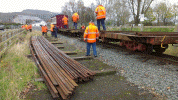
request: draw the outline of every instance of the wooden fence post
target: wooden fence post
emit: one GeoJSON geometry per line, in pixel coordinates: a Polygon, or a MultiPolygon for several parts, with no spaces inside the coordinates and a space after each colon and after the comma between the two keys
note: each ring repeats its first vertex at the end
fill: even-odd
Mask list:
{"type": "MultiPolygon", "coordinates": [[[[0,44],[2,41],[2,35],[0,35],[0,44]]],[[[2,51],[2,46],[0,46],[0,51],[2,51]]]]}

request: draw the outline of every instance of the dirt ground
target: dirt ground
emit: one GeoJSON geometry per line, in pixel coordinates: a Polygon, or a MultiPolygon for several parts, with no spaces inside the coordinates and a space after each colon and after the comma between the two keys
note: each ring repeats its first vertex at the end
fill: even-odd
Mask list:
{"type": "MultiPolygon", "coordinates": [[[[136,86],[133,84],[128,82],[125,77],[121,76],[120,75],[118,71],[115,74],[109,75],[95,76],[94,79],[88,82],[77,84],[79,85],[76,89],[74,93],[71,97],[70,100],[157,100],[158,98],[157,96],[147,91],[142,89],[138,89],[138,86],[136,86]]],[[[92,59],[90,60],[84,60],[78,61],[82,64],[93,71],[98,70],[115,69],[115,67],[113,66],[109,66],[106,64],[105,64],[97,59],[92,59]]],[[[27,97],[26,99],[37,100],[53,100],[48,90],[40,90],[42,91],[34,90],[33,89],[27,94],[26,98],[27,97]]],[[[85,52],[81,50],[76,50],[76,48],[72,45],[66,43],[68,42],[64,42],[63,40],[64,44],[58,44],[58,46],[64,46],[65,48],[60,50],[67,51],[73,51],[77,52],[77,55],[69,55],[72,57],[77,57],[84,56],[85,54],[85,52]]]]}

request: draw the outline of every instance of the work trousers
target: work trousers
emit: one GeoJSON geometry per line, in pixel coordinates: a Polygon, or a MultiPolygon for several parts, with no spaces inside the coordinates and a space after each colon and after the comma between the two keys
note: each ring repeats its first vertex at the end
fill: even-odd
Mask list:
{"type": "Polygon", "coordinates": [[[103,30],[106,30],[104,19],[105,21],[104,17],[103,19],[97,19],[97,24],[99,32],[100,30],[100,22],[102,24],[103,28],[103,30]]]}
{"type": "Polygon", "coordinates": [[[75,21],[74,24],[75,29],[77,29],[77,23],[75,21]]]}
{"type": "Polygon", "coordinates": [[[64,25],[64,29],[67,29],[67,25],[64,25]]]}
{"type": "Polygon", "coordinates": [[[44,35],[47,36],[47,32],[42,32],[43,37],[44,35]]]}
{"type": "Polygon", "coordinates": [[[92,44],[93,51],[93,55],[96,56],[97,56],[96,46],[96,42],[92,43],[87,43],[87,54],[85,55],[89,56],[90,54],[90,50],[92,44]]]}
{"type": "Polygon", "coordinates": [[[56,39],[57,37],[57,32],[55,31],[54,30],[53,35],[56,39]]]}
{"type": "Polygon", "coordinates": [[[51,35],[53,38],[53,32],[55,31],[51,31],[51,35]]]}

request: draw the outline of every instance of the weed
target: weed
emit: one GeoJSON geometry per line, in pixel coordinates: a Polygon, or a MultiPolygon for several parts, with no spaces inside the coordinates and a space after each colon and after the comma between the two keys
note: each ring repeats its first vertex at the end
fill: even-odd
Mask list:
{"type": "Polygon", "coordinates": [[[23,31],[24,34],[27,34],[27,31],[23,31]]]}
{"type": "Polygon", "coordinates": [[[38,70],[34,62],[33,62],[24,55],[26,55],[30,53],[29,47],[28,46],[29,42],[29,38],[33,35],[40,35],[36,32],[32,32],[34,33],[28,33],[25,35],[20,36],[24,39],[23,43],[18,43],[13,46],[8,50],[8,54],[1,60],[0,67],[1,71],[0,69],[0,99],[3,100],[16,100],[20,99],[19,97],[24,88],[26,87],[29,82],[31,82],[36,85],[38,89],[44,89],[45,87],[46,86],[42,83],[36,82],[31,79],[39,77],[37,70],[38,70]]]}
{"type": "Polygon", "coordinates": [[[95,66],[90,66],[90,68],[93,68],[95,66]]]}
{"type": "Polygon", "coordinates": [[[178,50],[177,52],[178,47],[174,46],[173,47],[170,43],[169,46],[164,53],[165,54],[171,55],[174,56],[178,56],[178,50]]]}
{"type": "Polygon", "coordinates": [[[77,52],[77,53],[81,51],[78,49],[76,49],[75,52],[77,52]]]}

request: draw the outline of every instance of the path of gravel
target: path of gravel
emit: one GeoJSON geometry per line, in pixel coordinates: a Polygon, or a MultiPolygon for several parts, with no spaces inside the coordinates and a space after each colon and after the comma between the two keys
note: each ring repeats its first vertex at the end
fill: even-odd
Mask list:
{"type": "MultiPolygon", "coordinates": [[[[143,62],[139,59],[145,58],[138,55],[130,54],[129,54],[126,52],[113,49],[109,48],[109,49],[101,47],[102,46],[97,46],[98,57],[95,59],[98,59],[111,66],[115,66],[123,76],[127,78],[127,82],[128,81],[135,84],[136,85],[138,85],[140,89],[146,89],[150,90],[150,92],[158,93],[164,96],[166,95],[167,96],[169,100],[178,100],[178,72],[176,71],[167,69],[168,67],[173,68],[175,68],[175,66],[170,64],[165,64],[163,65],[159,63],[161,62],[153,59],[150,59],[145,62],[143,62]]],[[[76,45],[75,46],[75,47],[81,50],[86,50],[86,44],[85,42],[81,42],[79,39],[66,37],[66,36],[59,35],[60,39],[68,40],[66,41],[70,44],[76,45]]]]}

